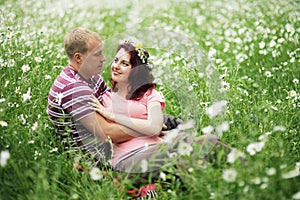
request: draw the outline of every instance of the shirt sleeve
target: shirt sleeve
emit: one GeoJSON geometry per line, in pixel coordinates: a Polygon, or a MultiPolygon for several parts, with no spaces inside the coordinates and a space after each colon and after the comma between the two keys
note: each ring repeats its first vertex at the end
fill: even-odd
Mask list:
{"type": "Polygon", "coordinates": [[[91,96],[93,93],[90,87],[82,83],[73,83],[69,85],[68,85],[63,89],[62,94],[63,94],[62,101],[62,106],[73,118],[76,121],[80,120],[94,112],[91,105],[87,102],[90,102],[91,96]]]}
{"type": "Polygon", "coordinates": [[[152,90],[149,90],[146,92],[148,103],[153,102],[155,101],[160,102],[162,109],[162,111],[165,107],[165,102],[164,97],[162,93],[154,89],[150,89],[152,90]]]}

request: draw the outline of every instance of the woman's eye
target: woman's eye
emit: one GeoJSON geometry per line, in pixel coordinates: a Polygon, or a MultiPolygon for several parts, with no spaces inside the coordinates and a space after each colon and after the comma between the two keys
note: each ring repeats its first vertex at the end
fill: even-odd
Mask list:
{"type": "Polygon", "coordinates": [[[116,57],[114,60],[115,64],[118,60],[116,57]]]}

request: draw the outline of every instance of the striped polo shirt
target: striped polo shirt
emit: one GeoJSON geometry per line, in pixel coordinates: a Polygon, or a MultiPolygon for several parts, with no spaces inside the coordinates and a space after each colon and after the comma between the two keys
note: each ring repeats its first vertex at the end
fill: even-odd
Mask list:
{"type": "Polygon", "coordinates": [[[94,112],[88,103],[92,94],[101,102],[102,100],[102,95],[107,92],[111,92],[100,75],[94,75],[88,80],[86,80],[82,77],[69,65],[64,68],[51,87],[48,98],[48,105],[47,112],[56,129],[56,134],[62,141],[66,150],[74,152],[82,152],[89,155],[93,160],[94,165],[101,165],[106,161],[103,156],[110,157],[111,155],[111,145],[107,142],[100,141],[95,134],[89,132],[84,126],[80,124],[80,120],[94,112]]]}

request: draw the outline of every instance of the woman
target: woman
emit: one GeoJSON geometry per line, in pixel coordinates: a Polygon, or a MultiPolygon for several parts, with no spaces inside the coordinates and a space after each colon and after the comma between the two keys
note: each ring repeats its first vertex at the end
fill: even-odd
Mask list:
{"type": "Polygon", "coordinates": [[[138,153],[163,140],[158,135],[160,134],[163,124],[163,113],[162,111],[165,105],[162,94],[155,89],[154,79],[150,72],[150,68],[148,63],[149,53],[139,44],[134,44],[130,42],[124,42],[118,46],[115,57],[111,65],[111,69],[112,75],[111,80],[113,93],[108,93],[103,96],[103,106],[97,102],[97,98],[93,101],[97,111],[107,119],[130,128],[142,134],[142,136],[134,138],[126,142],[114,144],[114,150],[112,163],[114,168],[117,168],[117,164],[125,158],[129,156],[130,152],[138,153]]]}

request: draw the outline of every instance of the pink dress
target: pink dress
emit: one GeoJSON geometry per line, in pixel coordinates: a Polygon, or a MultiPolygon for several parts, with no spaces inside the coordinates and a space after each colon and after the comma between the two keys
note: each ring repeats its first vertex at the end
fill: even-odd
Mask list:
{"type": "MultiPolygon", "coordinates": [[[[107,92],[103,95],[103,104],[105,108],[112,112],[117,114],[126,115],[132,118],[147,119],[148,115],[147,105],[151,102],[155,101],[160,102],[163,110],[165,105],[163,95],[155,89],[149,89],[140,100],[136,101],[137,100],[127,100],[120,96],[115,93],[111,93],[107,92]]],[[[121,143],[114,144],[113,151],[114,149],[112,161],[113,167],[121,159],[126,155],[132,152],[148,145],[154,144],[163,140],[160,137],[156,136],[149,137],[148,135],[144,137],[140,137],[134,138],[128,141],[121,143]]]]}

